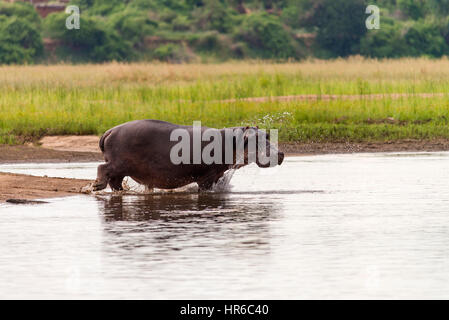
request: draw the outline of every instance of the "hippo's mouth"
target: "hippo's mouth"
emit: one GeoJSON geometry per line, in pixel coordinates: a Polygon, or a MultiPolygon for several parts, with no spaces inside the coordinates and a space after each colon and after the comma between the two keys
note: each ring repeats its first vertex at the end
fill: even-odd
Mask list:
{"type": "Polygon", "coordinates": [[[257,164],[260,168],[264,168],[275,167],[276,165],[280,165],[283,163],[284,157],[284,153],[280,152],[279,151],[277,158],[277,163],[273,161],[272,162],[270,158],[270,161],[266,163],[261,163],[258,161],[256,162],[257,164]]]}

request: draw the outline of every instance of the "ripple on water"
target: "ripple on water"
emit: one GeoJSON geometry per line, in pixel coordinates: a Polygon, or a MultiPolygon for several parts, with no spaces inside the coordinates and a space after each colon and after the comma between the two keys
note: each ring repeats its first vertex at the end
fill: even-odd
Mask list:
{"type": "MultiPolygon", "coordinates": [[[[192,187],[172,192],[159,191],[148,193],[131,190],[124,194],[103,193],[95,196],[84,195],[50,200],[47,205],[0,205],[0,297],[77,298],[243,298],[449,298],[449,250],[447,246],[449,191],[448,153],[420,153],[415,155],[390,154],[336,155],[288,158],[281,167],[263,170],[253,166],[246,167],[226,176],[213,192],[199,193],[192,187]]],[[[97,163],[40,165],[0,166],[0,170],[71,177],[95,178],[97,163]]]]}

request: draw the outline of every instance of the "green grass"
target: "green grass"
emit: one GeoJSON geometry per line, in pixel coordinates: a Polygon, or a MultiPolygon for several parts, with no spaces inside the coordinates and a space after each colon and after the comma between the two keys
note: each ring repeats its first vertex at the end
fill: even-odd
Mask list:
{"type": "Polygon", "coordinates": [[[159,119],[181,124],[191,124],[195,120],[201,120],[204,125],[216,127],[247,125],[279,129],[280,141],[380,141],[413,138],[418,139],[449,138],[449,96],[428,98],[410,97],[395,99],[388,97],[376,100],[360,98],[356,100],[311,101],[269,102],[259,103],[239,100],[235,102],[224,102],[219,100],[252,97],[306,94],[440,93],[449,92],[449,61],[412,60],[410,69],[403,69],[404,62],[388,62],[368,61],[356,66],[350,61],[337,61],[325,65],[318,63],[279,65],[256,63],[225,65],[174,66],[160,65],[115,65],[7,67],[0,68],[0,144],[14,144],[46,135],[85,134],[101,134],[112,126],[135,119],[159,119]]]}

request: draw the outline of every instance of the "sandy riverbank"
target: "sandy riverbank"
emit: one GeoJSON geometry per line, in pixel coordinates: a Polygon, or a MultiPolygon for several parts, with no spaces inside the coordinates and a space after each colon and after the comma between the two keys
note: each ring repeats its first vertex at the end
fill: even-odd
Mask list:
{"type": "Polygon", "coordinates": [[[27,200],[38,199],[60,197],[78,194],[82,191],[80,189],[91,182],[88,180],[41,177],[7,173],[0,173],[0,203],[10,199],[25,199],[27,200]]]}

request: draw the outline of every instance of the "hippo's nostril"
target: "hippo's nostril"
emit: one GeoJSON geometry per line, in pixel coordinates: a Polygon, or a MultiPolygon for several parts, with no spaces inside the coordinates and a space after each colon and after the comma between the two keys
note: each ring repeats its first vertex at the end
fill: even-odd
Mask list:
{"type": "Polygon", "coordinates": [[[278,154],[278,165],[281,165],[284,159],[284,153],[280,152],[278,154]]]}

